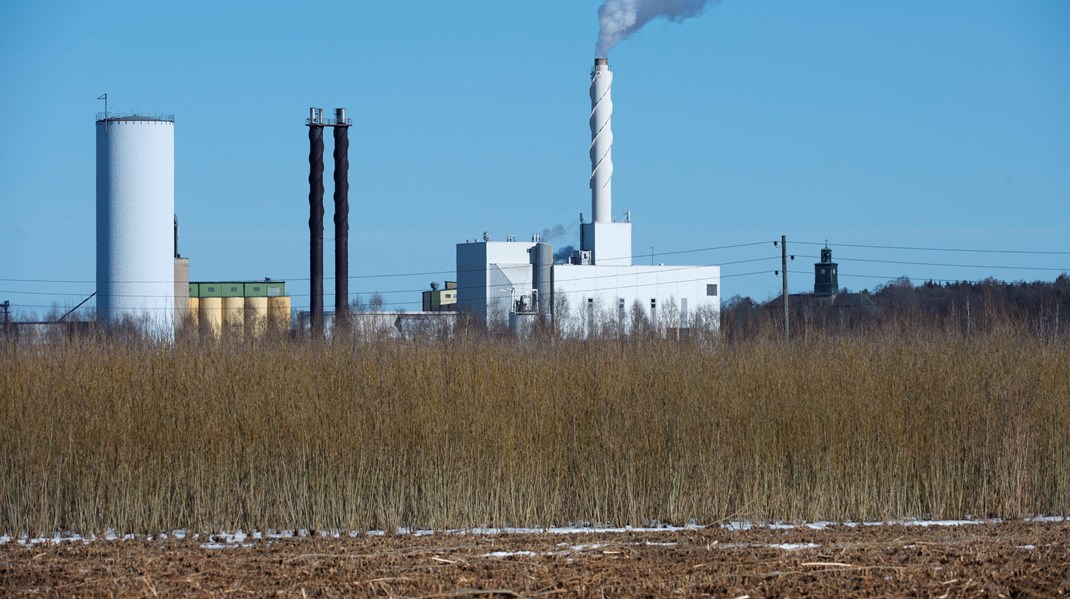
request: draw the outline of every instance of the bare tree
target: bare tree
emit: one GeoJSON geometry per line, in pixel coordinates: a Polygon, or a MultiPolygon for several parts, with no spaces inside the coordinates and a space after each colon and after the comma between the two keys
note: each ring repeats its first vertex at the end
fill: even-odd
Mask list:
{"type": "Polygon", "coordinates": [[[371,297],[368,304],[369,310],[374,313],[382,312],[385,304],[385,300],[380,292],[374,292],[371,297]]]}

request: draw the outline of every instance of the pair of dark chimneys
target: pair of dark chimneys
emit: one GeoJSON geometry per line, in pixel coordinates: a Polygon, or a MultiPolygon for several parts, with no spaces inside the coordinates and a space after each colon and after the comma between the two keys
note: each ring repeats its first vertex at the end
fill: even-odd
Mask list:
{"type": "Polygon", "coordinates": [[[352,121],[346,118],[346,108],[335,109],[336,118],[332,121],[323,119],[323,109],[312,107],[306,124],[309,128],[310,154],[309,196],[310,214],[310,266],[311,324],[314,331],[323,331],[323,219],[324,215],[323,198],[323,150],[323,127],[334,127],[334,149],[335,257],[335,326],[345,326],[348,304],[348,193],[349,189],[348,178],[348,130],[352,121]]]}

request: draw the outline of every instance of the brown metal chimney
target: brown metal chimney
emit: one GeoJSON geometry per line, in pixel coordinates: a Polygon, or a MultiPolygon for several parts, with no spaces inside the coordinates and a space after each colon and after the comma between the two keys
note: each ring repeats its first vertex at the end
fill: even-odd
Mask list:
{"type": "Polygon", "coordinates": [[[323,221],[324,214],[323,199],[324,190],[323,183],[324,162],[323,157],[324,151],[322,109],[310,108],[310,116],[308,120],[310,149],[309,157],[310,171],[308,180],[310,185],[309,199],[310,211],[309,225],[310,233],[310,296],[311,326],[314,333],[322,333],[323,325],[323,221]]]}
{"type": "Polygon", "coordinates": [[[343,326],[347,325],[348,299],[348,234],[349,230],[348,219],[349,210],[348,195],[349,191],[348,174],[349,167],[348,152],[349,147],[348,132],[350,124],[346,118],[346,108],[337,108],[334,129],[334,152],[335,254],[335,326],[343,326]]]}

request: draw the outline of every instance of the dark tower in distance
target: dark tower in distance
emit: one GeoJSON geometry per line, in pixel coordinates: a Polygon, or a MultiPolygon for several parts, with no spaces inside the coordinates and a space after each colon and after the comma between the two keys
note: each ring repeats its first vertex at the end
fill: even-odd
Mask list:
{"type": "Polygon", "coordinates": [[[832,261],[832,250],[828,247],[826,241],[826,245],[821,251],[821,261],[815,264],[815,281],[813,294],[816,296],[830,296],[836,294],[839,288],[838,283],[838,265],[832,261]]]}

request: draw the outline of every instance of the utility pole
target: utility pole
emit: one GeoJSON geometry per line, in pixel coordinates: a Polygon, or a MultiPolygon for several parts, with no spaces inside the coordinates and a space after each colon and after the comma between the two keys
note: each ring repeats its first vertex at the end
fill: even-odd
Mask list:
{"type": "MultiPolygon", "coordinates": [[[[790,312],[788,310],[788,235],[780,235],[780,272],[783,277],[783,281],[784,285],[781,297],[784,304],[784,341],[791,340],[792,333],[790,312]]],[[[791,260],[795,260],[794,255],[791,260]]],[[[777,241],[772,243],[776,245],[777,241]]]]}
{"type": "Polygon", "coordinates": [[[790,332],[788,286],[787,258],[786,239],[786,235],[781,235],[782,262],[782,280],[783,282],[782,293],[784,316],[784,325],[785,341],[790,341],[790,332]]]}

